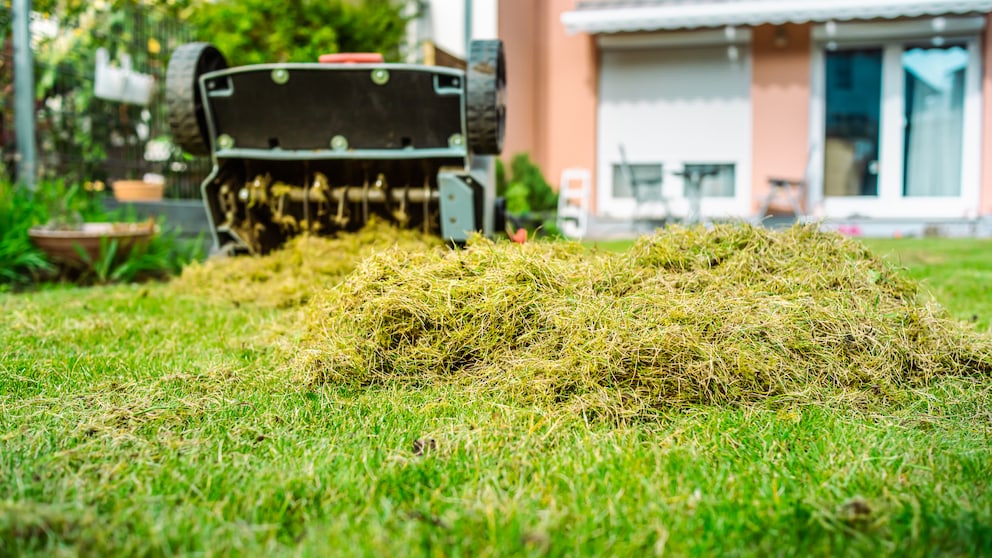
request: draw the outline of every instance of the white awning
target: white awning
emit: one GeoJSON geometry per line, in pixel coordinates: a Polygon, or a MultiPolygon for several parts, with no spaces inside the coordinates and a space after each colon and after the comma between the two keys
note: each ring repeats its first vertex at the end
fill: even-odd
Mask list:
{"type": "Polygon", "coordinates": [[[678,3],[665,2],[647,3],[642,1],[626,3],[621,1],[580,4],[577,9],[562,14],[561,20],[569,33],[609,33],[733,26],[752,26],[766,24],[861,20],[992,12],[992,0],[700,0],[696,2],[678,3]]]}

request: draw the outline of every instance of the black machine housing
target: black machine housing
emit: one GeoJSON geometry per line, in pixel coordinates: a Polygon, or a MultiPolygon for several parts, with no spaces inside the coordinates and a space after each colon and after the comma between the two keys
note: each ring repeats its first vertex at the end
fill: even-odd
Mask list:
{"type": "Polygon", "coordinates": [[[485,156],[501,153],[505,118],[505,72],[501,41],[472,41],[466,68],[383,63],[364,54],[339,56],[331,63],[278,63],[229,68],[219,50],[207,43],[184,44],[174,52],[167,73],[167,98],[171,126],[176,143],[192,154],[210,154],[215,165],[201,187],[217,250],[265,254],[298,233],[333,234],[357,230],[374,217],[441,236],[450,241],[463,241],[476,231],[488,235],[503,228],[502,213],[485,156]]]}

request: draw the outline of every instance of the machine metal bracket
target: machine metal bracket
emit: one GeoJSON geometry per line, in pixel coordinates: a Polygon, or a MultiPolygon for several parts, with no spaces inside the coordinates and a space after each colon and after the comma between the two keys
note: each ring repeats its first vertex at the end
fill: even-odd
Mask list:
{"type": "Polygon", "coordinates": [[[482,224],[481,211],[483,189],[480,183],[463,170],[455,171],[443,170],[438,173],[438,184],[440,199],[441,232],[444,239],[459,242],[465,242],[473,232],[481,229],[482,224]]]}

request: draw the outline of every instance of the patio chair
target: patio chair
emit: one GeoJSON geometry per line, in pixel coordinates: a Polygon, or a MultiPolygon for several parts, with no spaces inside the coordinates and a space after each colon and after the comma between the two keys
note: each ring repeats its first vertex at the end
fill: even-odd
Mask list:
{"type": "Polygon", "coordinates": [[[756,225],[762,224],[768,215],[769,209],[776,200],[784,199],[788,205],[790,210],[797,221],[802,219],[806,216],[801,201],[806,194],[815,147],[811,146],[809,151],[803,178],[787,178],[772,176],[768,178],[769,191],[762,199],[759,209],[753,220],[756,225]]]}
{"type": "Polygon", "coordinates": [[[636,206],[633,217],[635,221],[659,220],[663,224],[673,217],[669,201],[663,194],[661,182],[645,180],[637,178],[630,165],[626,155],[625,146],[621,143],[619,147],[621,161],[620,168],[625,181],[630,185],[636,206]],[[651,212],[659,203],[663,211],[661,215],[651,212]]]}

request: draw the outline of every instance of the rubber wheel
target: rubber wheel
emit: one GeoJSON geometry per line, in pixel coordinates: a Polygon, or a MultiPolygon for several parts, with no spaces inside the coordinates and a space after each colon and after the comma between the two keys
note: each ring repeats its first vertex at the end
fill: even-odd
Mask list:
{"type": "Polygon", "coordinates": [[[187,152],[194,155],[211,155],[211,146],[204,107],[199,86],[199,77],[207,73],[228,68],[227,61],[220,51],[210,43],[199,42],[181,45],[173,53],[166,72],[166,100],[168,112],[168,120],[175,143],[187,152]]]}
{"type": "Polygon", "coordinates": [[[466,128],[468,146],[473,153],[479,155],[498,155],[502,152],[505,126],[506,107],[505,100],[506,82],[503,44],[501,40],[477,40],[471,42],[467,68],[466,101],[466,128]]]}

